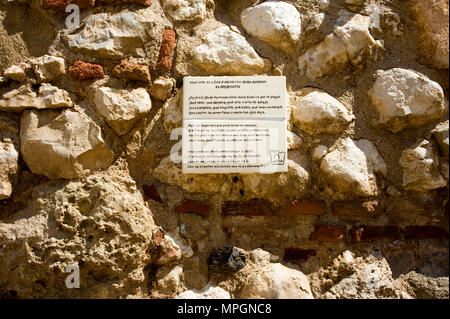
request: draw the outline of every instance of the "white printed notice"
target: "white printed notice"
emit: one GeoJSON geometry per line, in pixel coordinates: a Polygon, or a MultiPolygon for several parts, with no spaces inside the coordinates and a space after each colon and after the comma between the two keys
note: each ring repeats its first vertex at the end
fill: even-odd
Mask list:
{"type": "Polygon", "coordinates": [[[183,173],[257,173],[267,174],[287,171],[286,102],[286,77],[236,76],[225,77],[185,77],[183,91],[183,126],[182,165],[183,173]]]}

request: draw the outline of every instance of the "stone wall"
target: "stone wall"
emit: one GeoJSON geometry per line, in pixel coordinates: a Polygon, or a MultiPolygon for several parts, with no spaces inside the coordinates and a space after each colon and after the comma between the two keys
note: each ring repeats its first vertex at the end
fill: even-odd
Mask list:
{"type": "Polygon", "coordinates": [[[16,0],[0,2],[0,297],[158,298],[448,298],[448,233],[449,229],[448,190],[449,169],[448,110],[449,83],[448,0],[302,0],[280,1],[235,0],[16,0]],[[250,174],[206,175],[182,174],[181,166],[170,160],[170,151],[179,141],[171,139],[173,129],[181,126],[183,116],[181,110],[183,77],[191,75],[285,75],[289,95],[288,148],[288,172],[269,175],[250,174]],[[65,267],[76,264],[80,270],[80,289],[67,289],[65,267]],[[80,7],[80,24],[67,26],[65,7],[71,3],[80,7]]]}

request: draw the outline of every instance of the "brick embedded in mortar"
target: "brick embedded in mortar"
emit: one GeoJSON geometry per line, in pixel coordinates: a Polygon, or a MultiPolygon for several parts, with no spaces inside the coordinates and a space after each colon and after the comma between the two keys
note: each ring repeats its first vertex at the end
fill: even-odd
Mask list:
{"type": "Polygon", "coordinates": [[[448,239],[449,235],[447,231],[439,227],[433,226],[409,226],[405,227],[405,239],[448,239]]]}
{"type": "Polygon", "coordinates": [[[311,257],[316,256],[316,251],[312,249],[308,249],[290,248],[286,248],[284,254],[284,261],[288,261],[286,262],[293,261],[303,260],[305,261],[309,259],[311,257]]]}
{"type": "Polygon", "coordinates": [[[150,200],[150,199],[158,202],[162,202],[161,198],[157,189],[155,185],[153,184],[151,185],[143,185],[144,199],[146,201],[150,200]]]}
{"type": "Polygon", "coordinates": [[[172,62],[175,48],[176,44],[176,35],[174,30],[170,29],[163,30],[162,39],[157,65],[158,68],[164,71],[169,71],[172,67],[172,62]]]}
{"type": "Polygon", "coordinates": [[[84,9],[91,8],[95,6],[95,0],[44,0],[42,4],[43,9],[48,9],[58,11],[65,12],[67,6],[71,4],[76,4],[80,9],[84,9]]]}
{"type": "Polygon", "coordinates": [[[286,210],[286,214],[291,215],[321,215],[326,213],[326,204],[322,201],[315,201],[304,199],[296,199],[287,205],[286,210]]]}
{"type": "Polygon", "coordinates": [[[350,236],[354,242],[360,242],[380,240],[387,239],[391,240],[395,240],[400,238],[401,232],[400,228],[396,226],[368,226],[362,225],[364,226],[357,226],[352,228],[349,232],[350,236]]]}
{"type": "Polygon", "coordinates": [[[314,230],[310,235],[309,239],[311,240],[320,241],[340,241],[344,239],[346,232],[346,226],[344,225],[316,225],[314,230]]]}
{"type": "Polygon", "coordinates": [[[89,63],[81,61],[76,61],[69,69],[69,76],[76,80],[92,80],[101,79],[105,77],[103,69],[101,65],[89,63]]]}
{"type": "Polygon", "coordinates": [[[210,214],[211,209],[210,205],[194,200],[187,200],[181,205],[175,208],[175,212],[178,213],[190,213],[199,215],[204,217],[208,217],[210,214]]]}
{"type": "Polygon", "coordinates": [[[254,216],[271,216],[275,214],[275,212],[272,204],[270,201],[263,199],[253,199],[251,200],[242,202],[234,201],[227,201],[223,203],[222,208],[222,216],[247,216],[249,217],[254,216]]]}
{"type": "Polygon", "coordinates": [[[374,200],[372,201],[340,201],[332,203],[332,211],[335,216],[341,216],[345,217],[349,216],[368,217],[378,217],[382,213],[382,209],[378,201],[374,200]]]}

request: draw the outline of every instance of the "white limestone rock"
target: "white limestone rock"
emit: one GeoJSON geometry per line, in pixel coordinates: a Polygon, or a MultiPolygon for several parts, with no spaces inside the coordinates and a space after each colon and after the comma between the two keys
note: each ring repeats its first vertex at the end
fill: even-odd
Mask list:
{"type": "Polygon", "coordinates": [[[280,197],[284,196],[289,197],[293,197],[300,196],[305,193],[308,189],[310,181],[309,163],[307,157],[298,151],[290,151],[288,154],[288,172],[269,174],[242,174],[241,177],[244,193],[248,196],[255,198],[267,198],[271,199],[275,197],[280,197]]]}
{"type": "Polygon", "coordinates": [[[330,184],[334,186],[335,190],[341,193],[351,194],[359,196],[373,196],[379,194],[375,172],[386,176],[387,172],[387,166],[373,143],[363,139],[356,141],[350,138],[346,138],[338,144],[334,150],[330,152],[322,159],[320,168],[326,179],[330,184]]]}
{"type": "Polygon", "coordinates": [[[260,57],[243,36],[233,31],[227,26],[223,26],[209,33],[204,40],[203,44],[194,49],[193,56],[197,65],[210,74],[215,75],[250,75],[259,74],[263,72],[265,68],[265,61],[260,57]]]}
{"type": "Polygon", "coordinates": [[[145,55],[143,49],[146,43],[151,39],[155,41],[159,41],[164,24],[161,17],[150,8],[140,10],[139,13],[131,12],[123,12],[115,14],[102,13],[91,15],[82,23],[80,27],[67,30],[63,33],[62,38],[70,49],[81,53],[95,56],[99,58],[110,58],[115,59],[130,55],[141,57],[145,55]]]}
{"type": "Polygon", "coordinates": [[[72,107],[73,103],[67,91],[58,88],[49,84],[45,83],[40,86],[38,94],[28,85],[23,85],[18,88],[4,94],[0,100],[0,111],[4,111],[21,112],[26,109],[51,109],[72,107]]]}
{"type": "Polygon", "coordinates": [[[163,117],[164,125],[166,132],[170,134],[174,128],[182,128],[182,121],[183,117],[182,115],[183,93],[181,89],[177,94],[165,103],[163,109],[163,117]]]}
{"type": "Polygon", "coordinates": [[[312,152],[312,157],[314,161],[320,161],[328,152],[328,147],[324,145],[318,145],[317,148],[316,146],[312,152]]]}
{"type": "Polygon", "coordinates": [[[425,139],[415,144],[412,148],[404,150],[399,161],[400,164],[403,169],[403,186],[407,189],[418,191],[426,191],[447,186],[447,183],[440,173],[439,168],[439,159],[431,143],[425,139]]]}
{"type": "Polygon", "coordinates": [[[170,95],[176,83],[175,79],[172,78],[162,77],[157,78],[152,84],[152,86],[150,89],[150,93],[152,97],[158,100],[165,101],[170,95]]]}
{"type": "Polygon", "coordinates": [[[279,263],[270,263],[259,267],[255,267],[249,275],[243,279],[243,288],[240,290],[238,298],[242,299],[314,299],[310,287],[308,279],[301,271],[287,267],[279,263]]]}
{"type": "Polygon", "coordinates": [[[360,66],[368,57],[372,58],[376,57],[376,48],[382,45],[373,38],[369,31],[370,21],[370,17],[363,16],[358,14],[350,15],[346,14],[342,15],[341,20],[343,20],[342,25],[336,27],[333,33],[329,34],[321,43],[310,49],[300,57],[298,61],[300,71],[312,80],[344,70],[347,66],[360,66]]]}
{"type": "Polygon", "coordinates": [[[288,150],[294,150],[298,149],[302,146],[303,142],[301,138],[296,134],[290,131],[287,131],[287,138],[288,150]]]}
{"type": "Polygon", "coordinates": [[[201,291],[195,289],[189,290],[186,291],[176,296],[174,299],[231,299],[230,293],[220,287],[208,285],[201,291]]]}
{"type": "Polygon", "coordinates": [[[285,2],[264,2],[264,3],[245,9],[241,14],[241,22],[243,27],[249,34],[258,38],[268,43],[274,47],[279,48],[290,53],[294,50],[300,39],[301,31],[301,18],[299,13],[293,5],[285,2]]]}
{"type": "Polygon", "coordinates": [[[8,78],[15,81],[22,82],[26,80],[27,79],[26,70],[31,67],[30,66],[29,64],[23,62],[16,65],[14,65],[8,68],[4,71],[4,77],[8,78]]]}
{"type": "Polygon", "coordinates": [[[20,138],[22,157],[32,172],[36,174],[41,174],[53,179],[62,178],[75,178],[99,169],[107,168],[113,162],[114,154],[105,143],[101,135],[101,130],[88,116],[67,109],[61,113],[53,111],[30,111],[23,112],[21,119],[20,138]]]}
{"type": "Polygon", "coordinates": [[[327,93],[323,91],[315,89],[305,89],[300,92],[301,96],[297,97],[293,106],[293,115],[295,123],[297,127],[311,135],[323,133],[337,133],[343,131],[355,118],[351,111],[348,111],[345,106],[336,99],[327,93]]]}
{"type": "Polygon", "coordinates": [[[163,8],[170,16],[175,22],[192,21],[200,22],[205,19],[206,15],[206,0],[162,0],[161,3],[163,8]]]}
{"type": "Polygon", "coordinates": [[[106,87],[101,87],[97,89],[94,98],[94,102],[98,111],[119,136],[123,135],[129,132],[140,118],[151,109],[152,106],[150,96],[144,88],[130,89],[117,89],[106,87]]]}
{"type": "Polygon", "coordinates": [[[156,262],[157,264],[162,265],[178,260],[184,257],[188,258],[193,256],[193,251],[191,247],[187,244],[177,231],[177,232],[168,233],[164,235],[164,239],[161,243],[159,256],[156,262]]]}
{"type": "Polygon", "coordinates": [[[379,119],[375,123],[375,125],[380,125],[395,133],[410,127],[418,126],[422,125],[431,120],[440,118],[444,113],[446,108],[446,104],[443,90],[439,84],[431,80],[423,74],[409,70],[398,68],[378,72],[376,81],[374,85],[368,93],[372,103],[379,115],[379,119]]]}
{"type": "Polygon", "coordinates": [[[31,59],[29,62],[37,78],[38,82],[48,82],[66,73],[66,66],[64,58],[49,55],[45,55],[39,58],[31,59]]]}

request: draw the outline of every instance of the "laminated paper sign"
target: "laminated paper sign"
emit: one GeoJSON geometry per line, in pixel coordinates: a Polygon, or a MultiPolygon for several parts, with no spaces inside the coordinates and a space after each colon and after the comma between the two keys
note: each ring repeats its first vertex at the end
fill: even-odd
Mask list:
{"type": "Polygon", "coordinates": [[[183,173],[274,173],[287,171],[286,102],[286,77],[234,76],[225,77],[185,77],[183,91],[183,142],[182,151],[183,173]]]}

